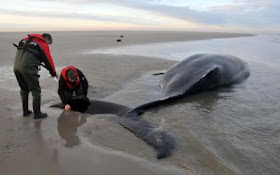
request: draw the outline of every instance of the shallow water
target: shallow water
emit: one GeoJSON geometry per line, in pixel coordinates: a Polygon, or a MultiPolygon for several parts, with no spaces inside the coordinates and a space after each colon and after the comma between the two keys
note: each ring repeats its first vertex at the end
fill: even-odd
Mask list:
{"type": "MultiPolygon", "coordinates": [[[[280,123],[279,119],[280,93],[279,89],[280,73],[280,35],[258,35],[258,36],[250,37],[226,39],[215,39],[202,41],[159,43],[110,48],[89,51],[90,54],[100,54],[137,55],[157,57],[165,59],[180,60],[197,53],[209,53],[230,54],[239,57],[248,62],[251,70],[251,75],[245,82],[232,87],[199,94],[184,98],[172,103],[147,112],[144,117],[157,124],[174,135],[178,142],[178,147],[176,153],[168,160],[184,168],[185,164],[204,174],[280,174],[280,146],[279,142],[280,138],[280,123]]],[[[123,90],[105,99],[131,106],[135,106],[150,101],[158,96],[155,90],[158,86],[160,76],[154,76],[150,73],[130,84],[123,90]]]]}
{"type": "MultiPolygon", "coordinates": [[[[63,134],[71,134],[69,130],[73,130],[74,136],[70,136],[69,147],[81,144],[95,147],[95,145],[106,148],[105,152],[111,149],[148,160],[157,164],[170,165],[175,165],[189,170],[195,174],[280,174],[280,168],[280,128],[279,114],[280,98],[279,84],[280,66],[279,52],[280,40],[280,35],[260,35],[252,37],[221,39],[216,39],[201,41],[158,43],[109,48],[89,51],[85,54],[106,54],[151,56],[165,59],[180,60],[197,53],[216,53],[231,54],[241,58],[248,62],[251,70],[251,76],[243,83],[232,87],[190,96],[146,112],[144,116],[148,120],[158,125],[161,129],[169,131],[177,140],[177,149],[171,157],[165,160],[156,161],[154,151],[143,142],[114,122],[113,118],[106,116],[108,119],[87,116],[87,122],[72,128],[66,124],[72,125],[77,120],[67,122],[63,121],[59,133],[63,140],[63,134]],[[68,131],[63,132],[66,126],[68,131]]],[[[140,78],[128,84],[120,91],[104,99],[133,107],[159,98],[158,85],[161,75],[156,76],[152,75],[156,71],[147,73],[140,78]]],[[[0,88],[8,89],[18,93],[18,87],[11,67],[3,64],[0,68],[0,88]]],[[[47,71],[41,71],[42,86],[45,86],[51,82],[43,82],[47,79],[47,71]]],[[[57,96],[56,92],[43,87],[45,93],[51,98],[57,96]]],[[[92,155],[92,151],[87,155],[80,156],[81,160],[92,155]]],[[[56,87],[56,82],[52,82],[52,87],[56,87]]],[[[65,155],[72,154],[69,150],[65,155]]]]}

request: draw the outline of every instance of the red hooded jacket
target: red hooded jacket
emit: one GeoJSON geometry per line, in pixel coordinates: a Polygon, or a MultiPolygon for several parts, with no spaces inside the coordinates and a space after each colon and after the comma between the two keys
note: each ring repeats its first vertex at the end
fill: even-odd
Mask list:
{"type": "Polygon", "coordinates": [[[24,40],[27,40],[31,38],[32,41],[37,43],[39,45],[43,52],[43,55],[42,62],[46,63],[45,64],[46,70],[47,68],[52,76],[56,76],[57,75],[56,72],[54,63],[50,53],[49,47],[47,43],[43,37],[42,35],[38,34],[29,34],[28,37],[24,38],[24,40]]]}

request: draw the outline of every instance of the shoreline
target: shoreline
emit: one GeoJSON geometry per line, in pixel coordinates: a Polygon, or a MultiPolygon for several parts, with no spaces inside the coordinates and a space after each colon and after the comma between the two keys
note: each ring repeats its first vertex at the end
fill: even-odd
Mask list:
{"type": "Polygon", "coordinates": [[[54,32],[170,32],[177,33],[175,32],[188,33],[192,32],[203,33],[216,33],[233,34],[243,34],[256,35],[260,33],[256,33],[240,32],[236,32],[218,31],[204,31],[186,30],[139,30],[122,30],[124,29],[118,30],[111,29],[109,30],[103,30],[99,29],[97,30],[46,30],[48,31],[42,30],[35,30],[29,31],[29,30],[11,31],[0,31],[0,33],[21,33],[26,32],[24,33],[45,32],[51,33],[54,32]]]}

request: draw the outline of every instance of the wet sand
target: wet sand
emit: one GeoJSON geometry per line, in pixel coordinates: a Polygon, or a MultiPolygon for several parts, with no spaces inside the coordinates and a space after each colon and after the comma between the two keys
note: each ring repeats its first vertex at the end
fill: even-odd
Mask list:
{"type": "MultiPolygon", "coordinates": [[[[5,175],[12,174],[81,174],[137,174],[200,174],[187,165],[176,167],[165,160],[156,160],[154,150],[141,141],[131,133],[114,122],[114,116],[104,115],[89,116],[73,112],[64,112],[58,109],[50,109],[49,105],[59,101],[57,94],[57,82],[47,78],[47,72],[42,69],[40,81],[42,89],[42,112],[48,112],[49,118],[35,121],[31,116],[26,118],[22,117],[19,89],[12,71],[13,59],[16,51],[11,42],[17,42],[27,33],[0,33],[0,60],[1,64],[0,97],[0,172],[5,175]]],[[[189,32],[147,32],[109,31],[103,32],[98,31],[94,32],[49,32],[53,35],[54,41],[51,50],[58,72],[65,66],[74,65],[81,69],[88,79],[89,83],[89,99],[102,99],[122,89],[124,85],[134,80],[147,72],[166,69],[177,62],[159,59],[135,56],[89,55],[82,54],[83,51],[98,48],[145,43],[195,40],[202,39],[245,36],[248,34],[209,33],[189,32]],[[114,42],[123,34],[122,42],[114,42]]],[[[32,100],[30,95],[30,110],[32,100]]]]}

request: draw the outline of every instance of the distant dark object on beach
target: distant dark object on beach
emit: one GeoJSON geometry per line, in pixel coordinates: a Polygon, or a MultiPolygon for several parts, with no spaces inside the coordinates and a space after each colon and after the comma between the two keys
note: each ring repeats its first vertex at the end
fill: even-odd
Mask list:
{"type": "Polygon", "coordinates": [[[121,38],[125,36],[121,35],[120,38],[121,36],[121,38]]]}
{"type": "Polygon", "coordinates": [[[122,40],[121,39],[117,39],[116,42],[121,42],[122,40]]]}

